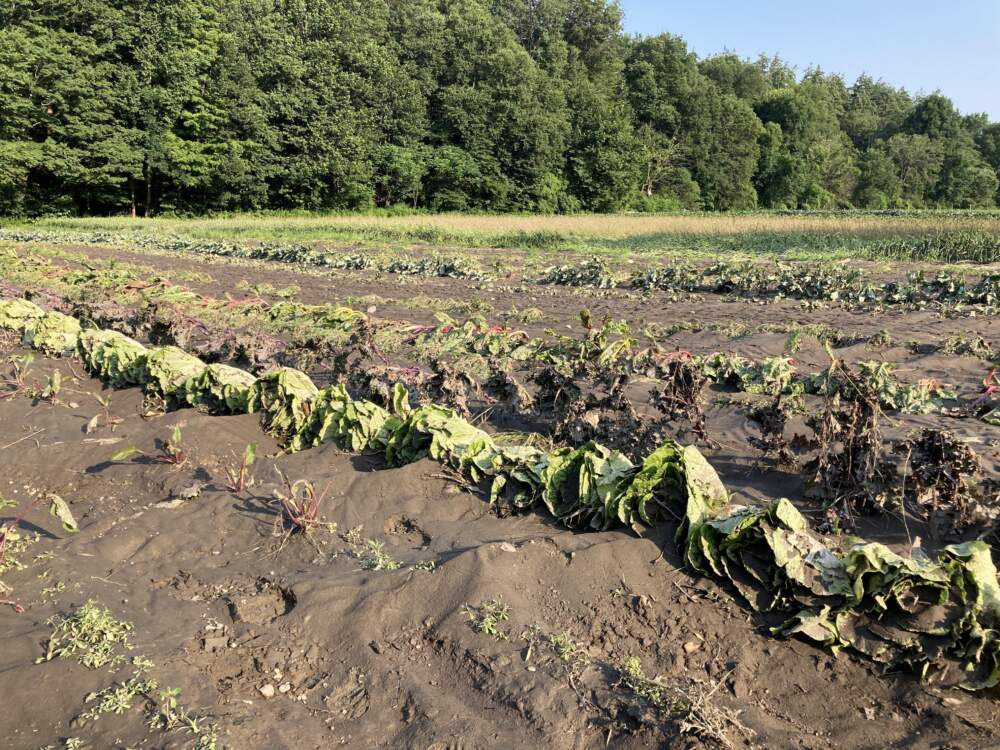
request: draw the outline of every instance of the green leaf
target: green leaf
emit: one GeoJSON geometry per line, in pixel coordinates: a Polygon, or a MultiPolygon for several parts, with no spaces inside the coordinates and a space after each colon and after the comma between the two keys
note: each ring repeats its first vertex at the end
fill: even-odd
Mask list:
{"type": "Polygon", "coordinates": [[[136,447],[132,446],[122,450],[112,455],[111,460],[116,462],[125,461],[137,455],[141,455],[142,451],[136,447]]]}

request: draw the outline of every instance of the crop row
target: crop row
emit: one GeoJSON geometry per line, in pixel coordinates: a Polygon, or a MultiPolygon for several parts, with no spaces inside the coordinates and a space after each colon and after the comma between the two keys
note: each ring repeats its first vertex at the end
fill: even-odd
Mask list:
{"type": "MultiPolygon", "coordinates": [[[[584,262],[550,267],[528,282],[594,289],[629,288],[633,289],[724,294],[759,299],[786,299],[836,302],[848,307],[879,308],[901,305],[920,307],[930,305],[975,305],[995,309],[1000,303],[1000,273],[983,274],[975,282],[947,271],[928,276],[922,271],[908,274],[904,280],[873,282],[859,270],[823,263],[795,264],[720,261],[701,269],[676,261],[638,271],[626,278],[614,271],[604,259],[596,257],[584,262]]],[[[339,270],[365,270],[406,275],[469,279],[481,282],[499,276],[482,268],[476,260],[463,256],[446,256],[436,253],[425,256],[383,255],[376,253],[335,253],[307,246],[265,243],[250,245],[228,242],[191,240],[140,235],[128,236],[102,234],[72,235],[0,230],[0,238],[20,242],[76,242],[194,253],[242,259],[263,260],[339,270]]]]}
{"type": "MultiPolygon", "coordinates": [[[[419,371],[407,370],[414,361],[430,366],[439,380],[452,378],[451,388],[436,388],[430,397],[454,407],[482,393],[487,383],[516,393],[522,411],[531,401],[510,368],[535,380],[578,379],[588,367],[605,380],[636,376],[653,385],[663,373],[657,364],[674,354],[656,346],[641,348],[638,337],[624,321],[606,321],[598,326],[584,316],[581,338],[548,332],[545,337],[530,337],[523,331],[492,325],[479,316],[460,323],[444,316],[436,326],[417,326],[407,321],[379,320],[344,305],[310,305],[287,301],[271,305],[258,298],[239,300],[205,298],[183,287],[145,280],[123,267],[67,271],[35,257],[10,253],[0,258],[6,276],[28,288],[49,290],[72,303],[60,309],[134,336],[148,336],[161,343],[175,343],[213,361],[243,360],[261,368],[285,364],[312,369],[326,362],[335,375],[351,372],[360,395],[371,397],[375,386],[384,403],[391,381],[408,374],[411,387],[418,385],[419,371]],[[403,366],[391,368],[388,357],[395,357],[403,366]],[[221,328],[230,332],[222,336],[206,333],[221,328]]],[[[791,358],[782,356],[754,360],[720,352],[690,358],[688,363],[708,379],[744,392],[775,396],[825,393],[825,371],[800,374],[791,358]]],[[[955,397],[929,380],[906,385],[895,380],[893,364],[874,361],[860,363],[861,375],[872,387],[884,409],[912,413],[926,413],[955,397]]],[[[979,405],[976,412],[987,421],[1000,421],[989,399],[979,405]]],[[[984,356],[995,354],[985,342],[975,352],[984,356]]]]}
{"type": "Polygon", "coordinates": [[[391,467],[429,457],[445,463],[475,482],[486,484],[492,501],[525,509],[543,505],[559,522],[571,528],[642,527],[672,517],[684,518],[676,536],[688,565],[732,582],[753,608],[784,614],[787,619],[772,632],[784,636],[796,634],[832,648],[847,646],[889,668],[905,668],[974,690],[995,686],[1000,680],[1000,586],[987,544],[978,541],[949,546],[932,557],[917,550],[907,559],[876,543],[856,544],[842,553],[828,546],[787,499],[752,508],[732,506],[718,476],[697,450],[667,440],[638,464],[596,443],[547,451],[528,445],[500,445],[453,410],[432,404],[411,409],[405,387],[396,384],[391,411],[370,401],[352,399],[341,385],[318,389],[305,374],[285,367],[260,378],[224,365],[208,365],[177,347],[147,347],[117,332],[84,327],[78,319],[44,310],[25,300],[0,301],[0,326],[22,335],[24,343],[50,354],[78,354],[91,372],[115,386],[140,385],[168,403],[206,405],[227,414],[261,410],[265,427],[280,437],[291,451],[329,442],[351,451],[379,451],[391,467]],[[940,625],[930,629],[924,624],[929,616],[940,625]]]}
{"type": "MultiPolygon", "coordinates": [[[[914,261],[992,263],[1000,260],[1000,241],[995,232],[981,229],[938,229],[950,219],[969,220],[969,214],[934,214],[935,222],[917,221],[887,229],[871,222],[832,224],[827,231],[796,227],[796,221],[767,222],[771,227],[749,225],[742,231],[735,231],[731,220],[723,221],[713,229],[702,225],[715,220],[708,217],[696,218],[685,228],[665,226],[655,229],[638,226],[623,235],[612,227],[609,235],[607,219],[602,220],[600,229],[577,232],[570,226],[527,229],[512,227],[496,231],[463,231],[428,225],[392,226],[368,222],[346,224],[328,223],[303,227],[297,225],[253,228],[264,239],[287,236],[322,239],[328,242],[406,245],[418,243],[441,247],[471,247],[617,253],[622,251],[663,253],[742,254],[807,258],[860,258],[914,261]]],[[[167,224],[159,237],[140,231],[127,233],[117,230],[118,222],[98,223],[100,230],[85,232],[74,231],[71,236],[107,238],[125,242],[176,241],[167,232],[186,229],[180,224],[167,224]]],[[[65,236],[78,228],[71,222],[43,221],[44,228],[54,227],[65,236]]],[[[9,232],[42,235],[41,228],[20,227],[9,232]]],[[[206,240],[183,239],[183,243],[210,243],[206,240]]]]}

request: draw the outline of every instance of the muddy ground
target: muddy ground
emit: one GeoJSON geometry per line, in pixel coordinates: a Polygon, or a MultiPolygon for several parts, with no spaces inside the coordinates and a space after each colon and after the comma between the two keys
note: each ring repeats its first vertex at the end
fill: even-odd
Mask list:
{"type": "MultiPolygon", "coordinates": [[[[74,737],[94,748],[192,748],[192,733],[151,731],[139,696],[130,710],[81,723],[88,695],[130,674],[128,668],[90,670],[71,658],[37,663],[53,628],[46,622],[92,599],[135,627],[130,655],[148,657],[158,684],[181,689],[179,701],[218,733],[219,748],[405,747],[410,748],[709,748],[720,743],[683,725],[682,711],[655,711],[621,683],[620,666],[631,656],[694,700],[705,699],[735,748],[1000,748],[996,696],[937,689],[909,675],[881,675],[869,662],[768,636],[769,619],[751,614],[731,590],[682,570],[669,524],[641,539],[631,532],[573,533],[536,514],[498,518],[484,498],[429,461],[387,470],[377,458],[344,454],[331,445],[283,457],[253,416],[216,417],[183,410],[144,420],[139,390],[114,391],[110,411],[124,422],[87,433],[104,387],[71,361],[38,359],[31,377],[42,383],[57,368],[65,380],[58,404],[22,397],[0,400],[0,495],[21,505],[53,492],[69,502],[81,531],[67,534],[40,506],[27,513],[20,528],[40,536],[20,558],[26,567],[0,576],[12,590],[0,608],[0,748],[64,747],[74,737]],[[279,473],[329,489],[323,516],[337,526],[291,537],[275,526],[279,473]],[[133,444],[151,456],[179,423],[190,460],[179,468],[139,457],[115,462],[111,454],[133,444]],[[251,441],[260,444],[254,486],[240,494],[225,490],[223,465],[251,441]],[[477,631],[467,610],[501,598],[511,610],[496,635],[477,631]],[[364,570],[368,539],[382,543],[396,570],[364,570]],[[568,655],[554,646],[567,637],[577,648],[568,655]]],[[[84,248],[96,258],[118,257],[170,270],[200,270],[212,280],[188,285],[213,296],[234,291],[241,281],[300,287],[296,299],[314,304],[378,294],[380,315],[429,323],[433,312],[394,302],[418,295],[464,299],[479,294],[495,313],[537,306],[546,317],[528,329],[572,325],[581,307],[637,322],[818,322],[869,335],[885,328],[896,341],[938,341],[960,331],[1000,343],[1000,324],[994,319],[942,318],[932,312],[853,313],[837,308],[805,310],[796,302],[764,304],[715,298],[671,301],[665,296],[532,287],[520,292],[452,279],[368,278],[362,273],[300,273],[283,266],[84,248]]],[[[704,452],[739,500],[798,496],[803,478],[757,462],[743,408],[718,394],[707,424],[719,447],[704,452]]],[[[973,358],[916,353],[902,346],[871,352],[861,344],[838,353],[855,359],[886,358],[899,363],[902,380],[935,377],[965,395],[974,395],[990,364],[973,358]]],[[[924,416],[897,418],[886,433],[890,440],[919,425],[943,425],[972,441],[990,474],[1000,469],[1000,429],[975,421],[924,416]]],[[[781,354],[784,334],[754,334],[738,338],[704,332],[676,334],[668,344],[700,353],[722,349],[756,357],[781,354]]],[[[865,533],[885,541],[906,542],[895,520],[866,521],[865,533]]],[[[819,344],[806,342],[796,357],[805,371],[828,362],[819,344]]]]}

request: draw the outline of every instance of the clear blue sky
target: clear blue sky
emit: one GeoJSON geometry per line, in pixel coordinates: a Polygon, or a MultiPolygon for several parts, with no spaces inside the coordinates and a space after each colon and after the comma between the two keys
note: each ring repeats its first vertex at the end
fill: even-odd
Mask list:
{"type": "Polygon", "coordinates": [[[626,31],[649,36],[665,32],[682,36],[700,57],[728,50],[753,59],[760,53],[777,54],[802,72],[813,63],[828,72],[842,73],[850,82],[863,72],[914,93],[940,91],[952,99],[962,112],[987,112],[993,121],[1000,121],[1000,0],[867,0],[841,0],[824,4],[785,0],[766,0],[757,4],[735,0],[698,0],[681,3],[650,0],[619,0],[625,14],[626,31]]]}

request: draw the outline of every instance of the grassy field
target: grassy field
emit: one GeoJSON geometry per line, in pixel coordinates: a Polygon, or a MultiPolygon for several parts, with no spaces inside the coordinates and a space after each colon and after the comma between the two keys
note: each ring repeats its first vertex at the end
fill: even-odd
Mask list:
{"type": "Polygon", "coordinates": [[[79,233],[109,233],[119,236],[181,237],[192,240],[288,243],[320,242],[382,246],[426,245],[454,248],[496,248],[585,252],[599,254],[627,254],[633,252],[739,252],[801,258],[873,257],[878,258],[990,262],[1000,261],[1000,213],[947,211],[880,214],[860,212],[795,214],[768,212],[740,214],[612,215],[541,216],[447,214],[431,215],[349,215],[241,214],[209,218],[55,218],[8,224],[8,229],[79,233]]]}

